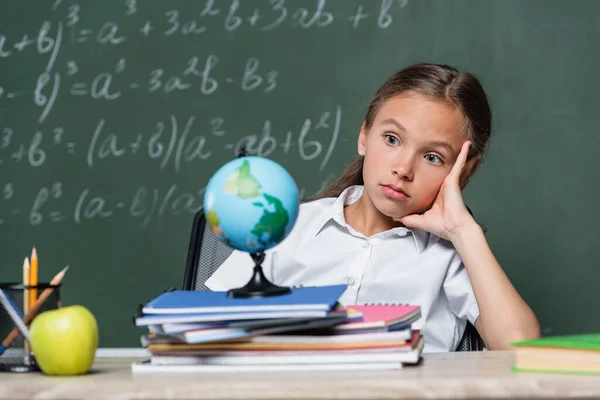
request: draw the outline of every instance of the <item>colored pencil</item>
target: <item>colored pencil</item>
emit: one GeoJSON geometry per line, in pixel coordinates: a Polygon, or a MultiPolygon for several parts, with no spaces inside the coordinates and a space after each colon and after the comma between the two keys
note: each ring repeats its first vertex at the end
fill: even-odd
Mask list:
{"type": "Polygon", "coordinates": [[[29,309],[30,302],[29,301],[29,292],[27,288],[30,283],[30,266],[29,259],[26,257],[23,264],[23,284],[25,287],[23,291],[23,314],[26,314],[29,309]]]}
{"type": "MultiPolygon", "coordinates": [[[[30,293],[27,288],[30,283],[30,266],[29,259],[26,257],[23,264],[23,285],[25,286],[22,293],[23,299],[23,314],[25,315],[29,311],[30,301],[30,293]]],[[[25,362],[28,366],[30,363],[30,353],[31,351],[29,342],[25,341],[24,345],[25,357],[25,362]]]]}
{"type": "MultiPolygon", "coordinates": [[[[32,250],[30,262],[30,274],[29,285],[33,286],[37,286],[38,282],[38,257],[37,252],[35,246],[32,250]]],[[[35,304],[34,303],[37,298],[37,288],[32,288],[29,292],[29,305],[35,304]]]]}

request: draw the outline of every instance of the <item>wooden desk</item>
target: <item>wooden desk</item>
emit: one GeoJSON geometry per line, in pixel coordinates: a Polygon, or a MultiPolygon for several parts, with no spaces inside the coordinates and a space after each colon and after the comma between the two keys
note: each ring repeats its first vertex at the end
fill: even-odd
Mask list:
{"type": "Polygon", "coordinates": [[[256,373],[214,374],[140,374],[132,375],[130,366],[133,359],[97,359],[91,374],[77,377],[47,377],[39,373],[16,374],[10,373],[0,373],[0,398],[20,399],[115,398],[121,399],[162,398],[293,399],[349,398],[353,399],[444,398],[537,397],[600,397],[600,377],[545,374],[515,373],[509,369],[513,361],[513,352],[474,352],[470,353],[426,354],[422,364],[393,371],[357,373],[330,372],[325,374],[284,372],[261,375],[256,373]]]}

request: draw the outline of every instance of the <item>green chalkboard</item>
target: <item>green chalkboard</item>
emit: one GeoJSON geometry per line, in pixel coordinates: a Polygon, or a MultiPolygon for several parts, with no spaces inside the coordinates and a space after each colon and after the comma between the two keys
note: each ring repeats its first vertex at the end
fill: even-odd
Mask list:
{"type": "Polygon", "coordinates": [[[22,259],[36,246],[40,256],[40,279],[46,281],[65,265],[71,265],[61,293],[65,304],[84,304],[98,316],[103,347],[138,346],[141,330],[131,325],[137,304],[170,286],[181,287],[192,218],[202,204],[203,189],[212,173],[245,145],[250,152],[277,160],[293,174],[305,197],[330,182],[355,155],[357,134],[369,99],[387,76],[408,64],[425,61],[448,63],[475,73],[488,89],[494,112],[494,133],[489,156],[464,193],[466,202],[486,228],[491,246],[516,287],[538,315],[545,335],[600,331],[600,319],[594,317],[599,301],[600,270],[594,249],[600,236],[596,161],[600,140],[598,117],[600,57],[596,50],[600,37],[600,1],[357,0],[73,1],[1,0],[0,11],[0,281],[20,280],[22,259]]]}

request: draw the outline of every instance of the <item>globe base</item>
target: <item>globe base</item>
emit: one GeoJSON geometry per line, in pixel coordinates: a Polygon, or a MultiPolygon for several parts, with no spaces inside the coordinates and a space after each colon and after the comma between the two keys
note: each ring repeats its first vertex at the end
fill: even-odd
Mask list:
{"type": "Polygon", "coordinates": [[[284,287],[276,285],[269,281],[264,274],[261,265],[264,260],[265,256],[264,252],[259,252],[250,254],[255,263],[252,277],[245,286],[229,290],[227,296],[233,298],[258,298],[288,294],[292,291],[290,287],[284,287]]]}

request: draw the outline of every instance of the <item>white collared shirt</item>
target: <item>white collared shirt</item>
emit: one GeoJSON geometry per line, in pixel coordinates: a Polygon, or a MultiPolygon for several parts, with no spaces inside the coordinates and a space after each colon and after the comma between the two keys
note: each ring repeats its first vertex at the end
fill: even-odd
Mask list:
{"type": "MultiPolygon", "coordinates": [[[[339,300],[343,305],[374,303],[407,303],[421,306],[422,318],[412,326],[416,329],[421,329],[425,339],[424,352],[437,352],[454,351],[461,338],[468,319],[473,325],[480,314],[467,272],[458,254],[450,242],[419,229],[395,228],[367,238],[347,224],[344,217],[344,205],[350,205],[361,197],[363,186],[354,186],[347,189],[337,198],[325,198],[301,205],[297,221],[290,235],[276,247],[267,251],[262,267],[268,279],[279,285],[290,286],[298,285],[315,286],[345,283],[348,287],[339,300]]],[[[215,291],[222,291],[245,285],[251,276],[253,263],[248,253],[235,251],[207,281],[206,286],[215,291]]]]}

